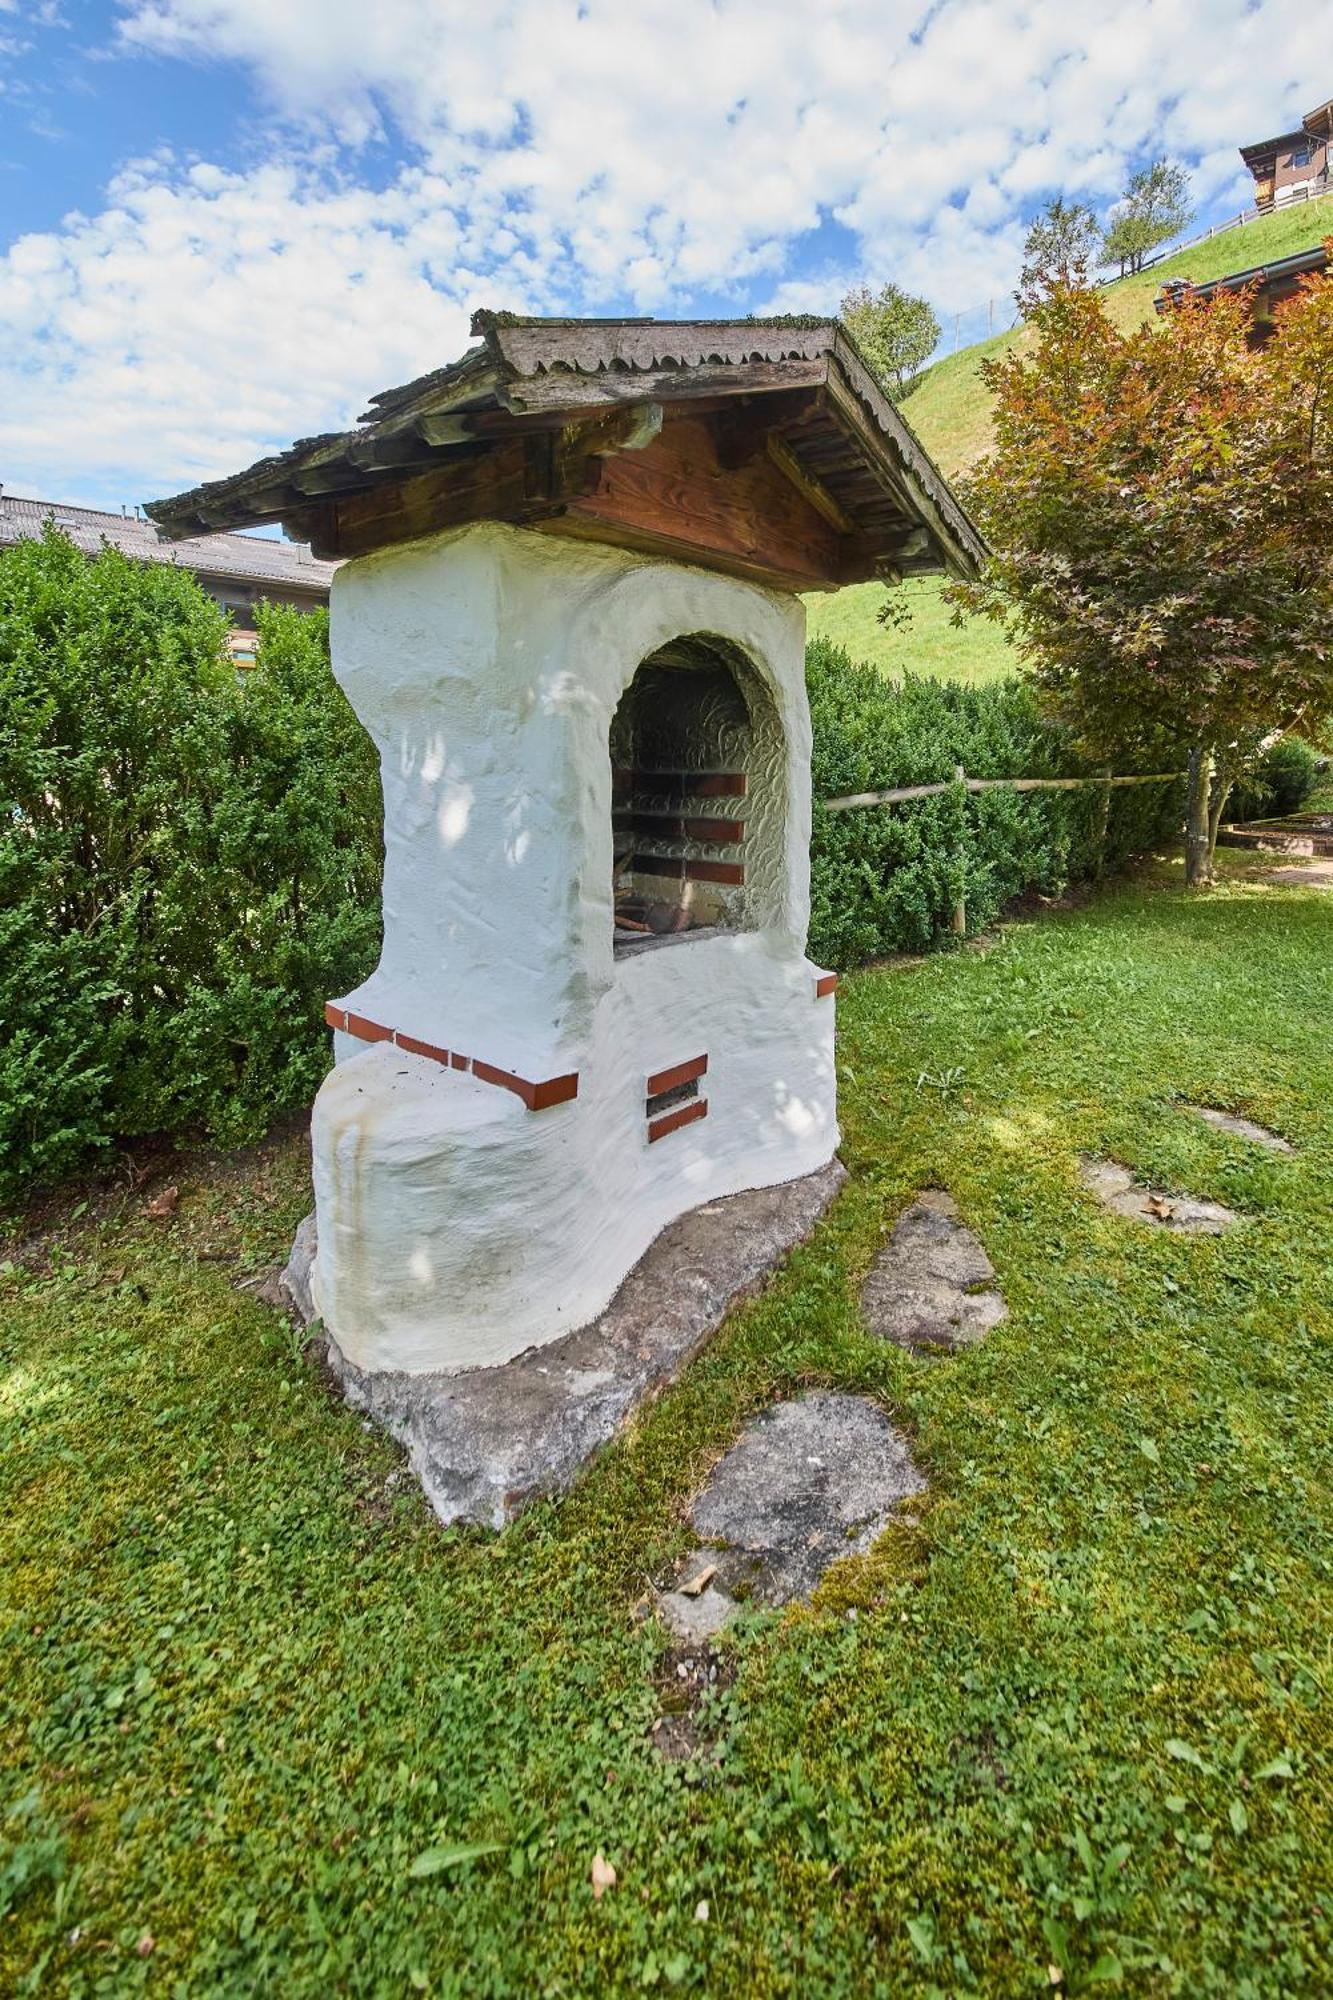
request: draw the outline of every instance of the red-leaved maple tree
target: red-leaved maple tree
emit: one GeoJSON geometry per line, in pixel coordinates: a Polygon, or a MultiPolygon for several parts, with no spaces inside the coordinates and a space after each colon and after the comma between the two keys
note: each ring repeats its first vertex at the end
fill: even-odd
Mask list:
{"type": "Polygon", "coordinates": [[[1333,710],[1333,278],[1321,275],[1276,310],[1274,336],[1260,352],[1251,351],[1252,300],[1244,294],[1184,304],[1158,323],[1124,336],[1113,327],[1095,290],[1055,286],[1032,315],[1036,349],[985,367],[996,401],[994,446],[964,490],[994,552],[982,583],[959,594],[1010,628],[1030,676],[1087,749],[1103,758],[1179,755],[1190,768],[1187,878],[1194,886],[1211,880],[1217,828],[1229,786],[1274,731],[1314,730],[1333,710]]]}

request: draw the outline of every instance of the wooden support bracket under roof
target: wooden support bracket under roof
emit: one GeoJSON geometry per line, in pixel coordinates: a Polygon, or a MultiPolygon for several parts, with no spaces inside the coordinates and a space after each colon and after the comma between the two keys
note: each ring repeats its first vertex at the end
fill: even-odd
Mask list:
{"type": "Polygon", "coordinates": [[[974,575],[985,547],[961,506],[838,322],[812,319],[697,322],[538,320],[480,313],[473,324],[483,341],[457,364],[375,397],[357,430],[303,442],[234,476],[148,507],[169,536],[280,521],[326,556],[349,557],[479,520],[499,520],[711,567],[787,590],[830,588],[883,573],[940,569],[974,575]]]}

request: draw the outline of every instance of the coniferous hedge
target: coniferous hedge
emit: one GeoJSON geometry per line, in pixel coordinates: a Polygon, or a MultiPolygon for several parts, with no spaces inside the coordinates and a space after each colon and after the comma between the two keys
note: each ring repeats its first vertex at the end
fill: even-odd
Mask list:
{"type": "MultiPolygon", "coordinates": [[[[328,1062],[322,1005],[371,970],[380,938],[381,802],[376,755],[328,670],[327,617],[261,607],[257,666],[241,675],[225,657],[223,617],[187,571],[132,562],[111,549],[91,559],[51,532],[0,553],[0,1200],[11,1201],[113,1143],[161,1131],[202,1130],[230,1142],[257,1135],[279,1110],[308,1103],[328,1062]]],[[[1051,889],[1118,863],[1179,826],[1180,791],[1158,787],[1105,793],[947,795],[897,807],[831,814],[818,801],[841,793],[949,779],[960,762],[972,776],[1059,775],[1081,767],[1018,681],[978,689],[910,679],[899,689],[819,640],[807,655],[815,740],[811,956],[840,969],[896,949],[924,950],[945,938],[960,885],[975,929],[1024,888],[1051,889]]]]}
{"type": "Polygon", "coordinates": [[[259,664],[242,677],[223,654],[224,618],[186,570],[132,562],[111,549],[92,560],[50,532],[0,553],[0,1198],[15,1199],[30,1181],[52,1179],[110,1142],[168,1129],[201,1128],[229,1141],[255,1135],[278,1109],[309,1100],[327,1064],[322,1002],[363,975],[375,958],[379,929],[380,799],[376,757],[327,668],[326,618],[270,608],[259,612],[259,664]]]}

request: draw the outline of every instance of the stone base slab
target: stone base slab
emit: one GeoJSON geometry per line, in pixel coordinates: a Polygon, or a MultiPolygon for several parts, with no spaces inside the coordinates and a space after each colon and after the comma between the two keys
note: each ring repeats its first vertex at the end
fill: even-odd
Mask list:
{"type": "MultiPolygon", "coordinates": [[[[352,1405],[367,1412],[406,1447],[411,1465],[439,1519],[501,1526],[533,1499],[566,1492],[585,1463],[618,1432],[640,1404],[668,1384],[714,1332],[734,1301],[758,1287],[824,1214],[846,1176],[836,1158],[802,1179],[705,1203],[668,1225],[626,1277],[608,1308],[588,1325],[498,1366],[447,1374],[360,1371],[326,1338],[327,1364],[352,1405]]],[[[294,1309],[306,1325],[314,1318],[308,1278],[316,1247],[313,1215],[301,1224],[281,1283],[294,1309]]]]}
{"type": "Polygon", "coordinates": [[[1309,857],[1320,851],[1314,838],[1309,834],[1273,829],[1249,829],[1242,827],[1222,828],[1218,834],[1218,845],[1259,851],[1309,857]]]}

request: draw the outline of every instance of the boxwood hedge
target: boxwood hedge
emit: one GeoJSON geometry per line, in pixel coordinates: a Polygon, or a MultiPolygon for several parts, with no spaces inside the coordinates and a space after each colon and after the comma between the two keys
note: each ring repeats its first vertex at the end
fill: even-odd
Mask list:
{"type": "Polygon", "coordinates": [[[258,665],[241,676],[224,655],[224,618],[187,571],[132,562],[111,549],[91,559],[51,531],[0,553],[0,1197],[15,1199],[30,1181],[53,1179],[112,1142],[166,1130],[201,1128],[228,1141],[252,1136],[282,1108],[309,1099],[327,1062],[321,1005],[373,964],[379,931],[380,799],[376,757],[327,668],[326,618],[262,608],[258,665]]]}
{"type": "Polygon", "coordinates": [[[1060,729],[1042,714],[1030,689],[1016,677],[978,687],[907,677],[898,685],[826,641],[814,640],[806,655],[814,736],[811,955],[840,970],[893,951],[926,951],[949,939],[955,903],[965,900],[969,932],[985,928],[1006,904],[1029,889],[1051,894],[1117,867],[1179,829],[1184,788],[1177,784],[1028,793],[1001,790],[969,795],[959,786],[942,795],[896,805],[830,812],[823,801],[840,795],[951,781],[958,766],[975,778],[1095,775],[1060,729]]]}

